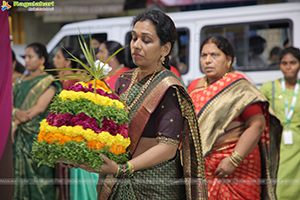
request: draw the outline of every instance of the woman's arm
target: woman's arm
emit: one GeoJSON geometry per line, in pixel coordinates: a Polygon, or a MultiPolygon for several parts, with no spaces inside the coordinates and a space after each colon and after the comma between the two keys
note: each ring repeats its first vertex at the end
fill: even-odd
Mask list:
{"type": "MultiPolygon", "coordinates": [[[[262,133],[265,131],[265,123],[266,123],[261,107],[261,103],[256,103],[246,108],[240,116],[241,120],[245,121],[246,127],[246,129],[240,137],[234,150],[244,158],[251,152],[252,152],[255,147],[258,143],[262,133]]],[[[230,160],[229,157],[225,157],[220,163],[217,168],[215,172],[216,177],[221,178],[227,177],[235,171],[236,167],[230,160]]]]}
{"type": "Polygon", "coordinates": [[[235,152],[236,151],[244,158],[253,150],[258,143],[262,133],[265,129],[265,119],[262,114],[262,116],[260,118],[255,120],[250,123],[250,125],[241,136],[235,148],[235,152]]]}
{"type": "Polygon", "coordinates": [[[55,88],[51,87],[50,87],[41,95],[37,101],[37,103],[27,111],[27,114],[30,119],[34,118],[35,117],[46,110],[48,106],[51,102],[55,94],[55,88]]]}
{"type": "Polygon", "coordinates": [[[35,117],[39,114],[45,111],[48,106],[53,98],[55,94],[55,88],[51,87],[50,87],[40,96],[35,105],[28,110],[19,110],[15,112],[15,115],[16,117],[19,121],[20,122],[24,123],[31,120],[31,119],[35,117]]]}
{"type": "MultiPolygon", "coordinates": [[[[177,149],[177,147],[173,145],[164,143],[158,143],[158,144],[154,146],[142,154],[136,157],[129,161],[134,167],[134,171],[146,169],[157,165],[163,162],[171,159],[175,156],[177,149]]],[[[117,174],[118,167],[117,163],[109,159],[104,155],[101,155],[101,156],[106,164],[101,165],[102,170],[100,173],[103,174],[117,174]]],[[[92,172],[99,173],[92,169],[88,167],[84,164],[81,164],[74,167],[79,167],[87,171],[92,172]]]]}

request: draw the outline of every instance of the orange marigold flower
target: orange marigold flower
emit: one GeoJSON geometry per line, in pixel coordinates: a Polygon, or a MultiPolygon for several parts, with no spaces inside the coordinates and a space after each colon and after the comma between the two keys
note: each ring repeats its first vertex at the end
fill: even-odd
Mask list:
{"type": "MultiPolygon", "coordinates": [[[[97,78],[96,87],[97,88],[102,88],[106,90],[106,91],[110,91],[108,87],[106,86],[104,82],[98,79],[97,78]]],[[[87,83],[92,83],[94,85],[95,80],[93,80],[87,83]]]]}
{"type": "Polygon", "coordinates": [[[99,142],[101,141],[92,140],[91,141],[87,141],[87,147],[89,147],[89,149],[95,149],[100,150],[104,147],[105,147],[106,144],[99,142]]]}
{"type": "Polygon", "coordinates": [[[118,155],[122,153],[125,153],[126,151],[125,147],[121,145],[116,145],[118,144],[113,143],[111,147],[110,152],[114,153],[114,154],[118,155]]]}
{"type": "Polygon", "coordinates": [[[79,142],[85,139],[84,138],[83,136],[75,136],[77,137],[73,137],[72,140],[76,141],[74,142],[79,142]]]}
{"type": "Polygon", "coordinates": [[[38,142],[40,142],[46,139],[44,139],[44,138],[46,134],[47,133],[43,130],[39,132],[41,133],[38,134],[38,142]]]}

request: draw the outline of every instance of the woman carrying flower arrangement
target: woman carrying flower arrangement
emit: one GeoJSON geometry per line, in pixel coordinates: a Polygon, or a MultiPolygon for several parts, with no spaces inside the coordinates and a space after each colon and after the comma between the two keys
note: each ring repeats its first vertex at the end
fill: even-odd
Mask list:
{"type": "MultiPolygon", "coordinates": [[[[207,199],[207,190],[201,145],[201,139],[198,128],[193,104],[180,79],[170,71],[168,56],[176,39],[176,29],[172,20],[162,12],[152,10],[140,14],[134,18],[133,23],[131,50],[134,63],[139,67],[120,76],[116,84],[116,91],[126,103],[130,121],[129,132],[131,143],[128,149],[130,153],[130,160],[120,165],[101,154],[105,164],[101,165],[100,179],[98,186],[98,199],[207,199]],[[178,147],[182,141],[182,168],[178,147]]],[[[74,165],[92,172],[96,172],[84,164],[74,165]]]]}

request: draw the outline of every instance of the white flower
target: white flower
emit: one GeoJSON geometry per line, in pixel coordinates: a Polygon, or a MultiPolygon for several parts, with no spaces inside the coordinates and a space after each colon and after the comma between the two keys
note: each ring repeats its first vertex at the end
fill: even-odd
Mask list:
{"type": "Polygon", "coordinates": [[[113,69],[106,63],[104,66],[104,62],[103,64],[100,60],[96,60],[94,64],[95,64],[96,69],[98,69],[99,66],[100,70],[102,67],[102,72],[105,76],[106,75],[113,69]]]}

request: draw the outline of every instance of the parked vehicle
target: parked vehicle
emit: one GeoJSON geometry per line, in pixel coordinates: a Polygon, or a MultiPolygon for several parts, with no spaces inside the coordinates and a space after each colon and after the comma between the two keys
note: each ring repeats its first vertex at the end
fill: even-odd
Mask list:
{"type": "MultiPolygon", "coordinates": [[[[279,67],[278,58],[276,54],[276,50],[284,49],[284,42],[288,40],[289,44],[299,48],[300,46],[300,3],[282,3],[278,4],[259,5],[230,8],[170,13],[167,14],[174,20],[179,37],[172,54],[172,65],[179,68],[183,81],[187,85],[194,79],[204,76],[200,66],[200,44],[204,39],[213,35],[220,34],[228,38],[234,47],[236,56],[234,68],[245,73],[252,83],[258,87],[267,81],[282,77],[279,67]]],[[[132,17],[120,17],[114,18],[91,20],[73,23],[63,26],[47,45],[48,52],[50,52],[50,61],[61,46],[72,46],[79,49],[78,36],[81,32],[85,38],[89,38],[89,35],[97,34],[108,40],[114,40],[119,42],[124,45],[129,45],[131,38],[131,23],[132,17]]],[[[130,47],[126,51],[127,62],[131,65],[130,47]]]]}

